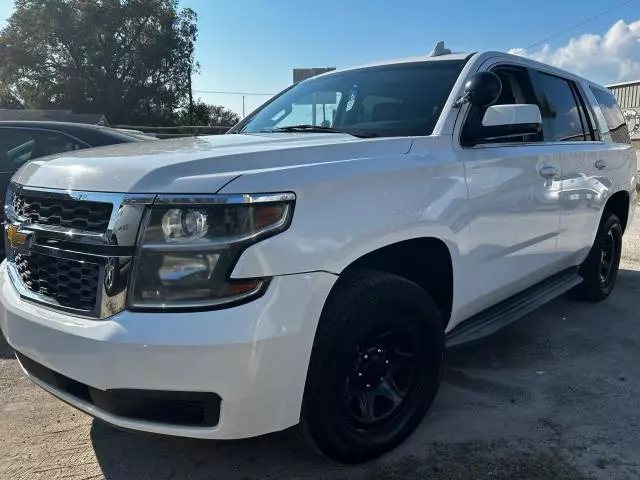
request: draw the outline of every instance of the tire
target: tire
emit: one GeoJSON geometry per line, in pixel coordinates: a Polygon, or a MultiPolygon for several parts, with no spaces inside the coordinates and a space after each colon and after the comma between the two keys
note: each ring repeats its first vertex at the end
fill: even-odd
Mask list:
{"type": "Polygon", "coordinates": [[[303,401],[300,426],[304,436],[316,450],[335,461],[353,464],[377,457],[392,449],[406,439],[419,425],[432,403],[440,383],[445,352],[443,320],[432,298],[419,286],[399,276],[377,271],[360,271],[342,278],[327,301],[317,330],[311,357],[303,401]]]}
{"type": "Polygon", "coordinates": [[[613,213],[605,211],[602,218],[593,246],[588,256],[580,267],[579,272],[584,281],[570,292],[572,297],[583,301],[598,302],[607,298],[613,290],[617,279],[621,254],[623,229],[619,218],[613,213]]]}

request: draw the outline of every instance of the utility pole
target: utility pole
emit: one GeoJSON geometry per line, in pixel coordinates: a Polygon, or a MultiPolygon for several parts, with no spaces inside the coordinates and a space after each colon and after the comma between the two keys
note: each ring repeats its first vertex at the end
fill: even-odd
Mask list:
{"type": "Polygon", "coordinates": [[[242,95],[242,118],[245,118],[245,95],[242,95]]]}
{"type": "Polygon", "coordinates": [[[188,71],[188,78],[189,100],[189,122],[192,126],[193,124],[193,100],[192,79],[192,67],[190,64],[188,71]]]}

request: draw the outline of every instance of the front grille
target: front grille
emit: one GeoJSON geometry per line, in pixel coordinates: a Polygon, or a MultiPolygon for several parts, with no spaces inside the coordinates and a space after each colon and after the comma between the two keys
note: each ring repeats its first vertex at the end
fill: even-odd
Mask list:
{"type": "Polygon", "coordinates": [[[45,305],[51,309],[65,311],[88,318],[106,319],[125,310],[129,284],[131,263],[135,251],[138,231],[146,211],[154,201],[156,195],[59,190],[25,186],[12,183],[9,187],[7,197],[10,208],[6,209],[7,221],[12,227],[15,242],[7,241],[7,265],[10,279],[23,300],[45,305]]]}
{"type": "Polygon", "coordinates": [[[33,253],[28,256],[20,254],[14,256],[15,266],[25,288],[33,292],[53,299],[65,307],[86,311],[92,311],[96,304],[99,280],[99,268],[97,264],[53,257],[39,254],[33,253]]]}
{"type": "Polygon", "coordinates": [[[12,202],[13,208],[16,215],[26,219],[35,224],[48,225],[93,232],[103,233],[107,230],[113,207],[112,204],[92,201],[78,200],[59,197],[36,196],[21,192],[14,192],[12,202]]]}

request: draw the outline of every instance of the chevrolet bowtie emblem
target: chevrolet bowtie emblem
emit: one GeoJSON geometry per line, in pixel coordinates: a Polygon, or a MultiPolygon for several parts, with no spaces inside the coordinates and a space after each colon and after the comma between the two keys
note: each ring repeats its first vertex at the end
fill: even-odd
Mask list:
{"type": "Polygon", "coordinates": [[[10,245],[14,248],[21,249],[27,246],[29,235],[19,231],[20,226],[12,224],[6,227],[6,235],[10,245]]]}

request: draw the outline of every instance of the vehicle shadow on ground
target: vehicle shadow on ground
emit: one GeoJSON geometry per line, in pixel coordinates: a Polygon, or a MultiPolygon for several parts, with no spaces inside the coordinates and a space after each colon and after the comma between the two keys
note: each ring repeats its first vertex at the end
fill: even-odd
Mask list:
{"type": "Polygon", "coordinates": [[[104,475],[107,480],[182,478],[194,479],[233,478],[290,478],[311,471],[331,471],[331,464],[308,448],[296,428],[265,436],[237,441],[210,441],[156,436],[118,430],[94,419],[90,434],[96,456],[104,475]]]}
{"type": "Polygon", "coordinates": [[[14,352],[13,350],[7,342],[2,333],[0,331],[0,358],[13,358],[14,356],[14,352]]]}
{"type": "MultiPolygon", "coordinates": [[[[496,404],[520,402],[518,388],[476,378],[473,373],[480,369],[498,377],[507,369],[520,368],[528,372],[552,353],[548,343],[562,342],[578,328],[597,339],[603,324],[596,320],[585,322],[578,320],[587,310],[600,309],[605,315],[613,305],[630,302],[640,292],[640,272],[621,270],[617,294],[612,299],[601,304],[584,304],[564,298],[558,299],[530,316],[529,321],[523,320],[484,340],[449,352],[442,386],[431,412],[437,420],[427,418],[412,437],[394,452],[381,459],[362,466],[339,466],[319,456],[308,448],[296,428],[254,439],[220,442],[172,438],[120,431],[95,420],[90,431],[96,457],[107,480],[174,478],[178,479],[331,478],[397,479],[432,474],[434,478],[464,478],[468,480],[486,478],[486,472],[475,474],[475,466],[464,472],[464,464],[486,465],[500,455],[494,445],[483,445],[476,450],[469,451],[455,439],[451,440],[444,425],[455,425],[457,438],[464,437],[466,433],[455,417],[466,408],[469,397],[483,391],[489,391],[496,404]],[[436,464],[439,471],[427,470],[436,464]]],[[[580,479],[585,478],[570,462],[551,450],[531,456],[531,450],[523,451],[508,450],[499,475],[494,471],[492,478],[501,479],[520,471],[524,462],[529,470],[528,478],[549,478],[580,479]],[[512,471],[508,461],[515,462],[512,471]]]]}

